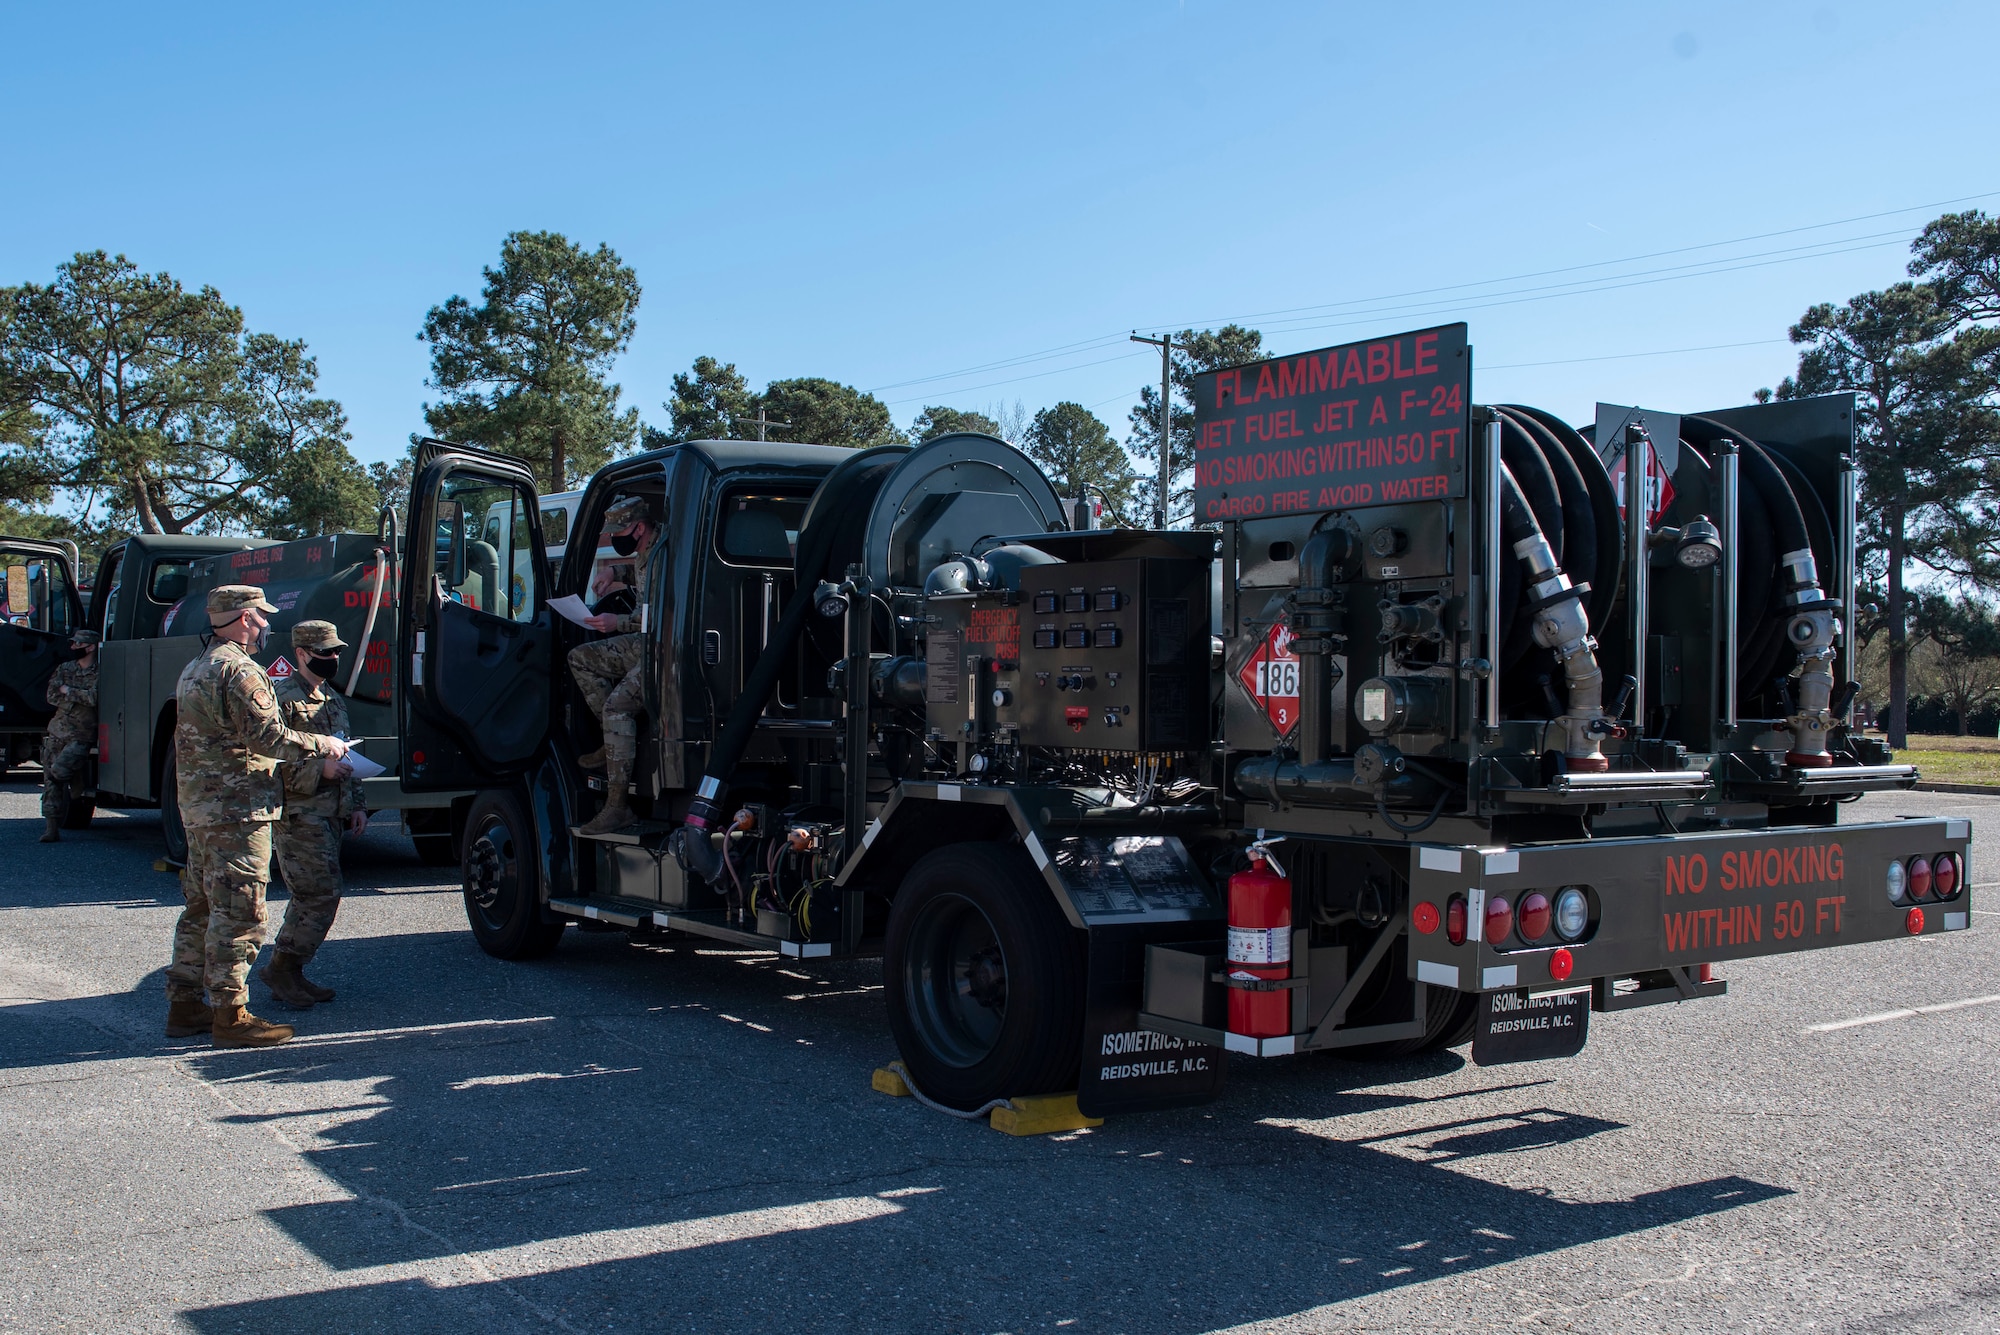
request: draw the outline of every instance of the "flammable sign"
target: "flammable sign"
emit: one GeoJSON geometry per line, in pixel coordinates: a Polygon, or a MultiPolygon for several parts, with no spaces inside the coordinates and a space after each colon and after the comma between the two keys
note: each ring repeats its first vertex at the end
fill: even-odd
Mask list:
{"type": "Polygon", "coordinates": [[[1237,674],[1237,680],[1260,710],[1264,712],[1279,737],[1287,737],[1297,724],[1299,711],[1299,658],[1290,648],[1294,636],[1287,624],[1280,619],[1269,628],[1255,650],[1237,674]]]}

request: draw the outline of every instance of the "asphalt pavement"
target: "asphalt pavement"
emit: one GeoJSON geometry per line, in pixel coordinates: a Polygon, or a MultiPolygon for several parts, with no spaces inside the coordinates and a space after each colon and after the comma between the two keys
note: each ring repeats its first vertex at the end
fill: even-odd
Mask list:
{"type": "MultiPolygon", "coordinates": [[[[272,1051],[227,1051],[160,1037],[176,878],[160,872],[157,814],[103,812],[91,830],[42,847],[32,788],[0,784],[0,1331],[235,1332],[789,1331],[1114,1332],[1449,1330],[1956,1332],[2000,1330],[2000,915],[2000,895],[1975,889],[1974,931],[1725,966],[1728,998],[1596,1017],[1589,1048],[1575,1060],[1479,1069],[1460,1051],[1372,1066],[1321,1056],[1233,1064],[1227,1096],[1204,1108],[1118,1118],[1093,1131],[1021,1140],[870,1091],[870,1070],[893,1056],[875,963],[800,964],[689,941],[661,946],[572,931],[549,960],[507,965],[477,951],[448,873],[422,867],[392,824],[348,845],[350,896],[313,974],[340,997],[298,1018],[302,1040],[272,1051]]],[[[1973,884],[2000,861],[2000,800],[1914,792],[1866,798],[1849,815],[1966,814],[1974,818],[1973,884]]]]}

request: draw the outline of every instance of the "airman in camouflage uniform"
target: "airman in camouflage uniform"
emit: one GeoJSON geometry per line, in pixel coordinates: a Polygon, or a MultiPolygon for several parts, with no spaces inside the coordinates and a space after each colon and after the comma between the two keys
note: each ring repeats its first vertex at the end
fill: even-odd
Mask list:
{"type": "MultiPolygon", "coordinates": [[[[275,853],[290,899],[270,961],[260,974],[280,1004],[297,1010],[334,999],[335,993],[307,979],[302,970],[324,941],[337,915],[341,894],[340,846],[343,831],[360,834],[368,818],[360,779],[328,780],[318,758],[280,762],[277,770],[284,790],[284,813],[275,828],[275,853]]],[[[314,619],[296,624],[290,632],[297,671],[273,684],[275,698],[286,725],[297,732],[347,738],[349,723],[345,698],[330,684],[338,675],[340,650],[345,647],[332,623],[314,619]]]]}
{"type": "Polygon", "coordinates": [[[589,769],[602,764],[606,770],[606,804],[582,829],[587,833],[601,833],[626,827],[636,819],[628,804],[628,789],[637,754],[637,717],[644,709],[644,688],[641,673],[644,651],[641,629],[648,596],[648,556],[659,532],[642,497],[626,497],[606,508],[602,532],[619,554],[636,557],[632,587],[636,605],[631,613],[599,613],[585,623],[599,632],[617,632],[608,638],[579,645],[567,655],[574,681],[602,723],[603,746],[579,761],[589,769]]]}
{"type": "Polygon", "coordinates": [[[49,703],[56,711],[47,728],[39,755],[44,773],[42,808],[46,827],[40,842],[60,842],[60,827],[69,813],[75,781],[81,776],[97,734],[98,677],[96,655],[101,634],[87,629],[75,632],[70,641],[79,651],[76,659],[57,665],[45,691],[49,703]]]}
{"type": "Polygon", "coordinates": [[[345,740],[302,733],[286,727],[267,676],[250,655],[249,645],[261,645],[271,606],[254,586],[224,585],[208,592],[206,605],[213,641],[182,673],[178,683],[175,739],[179,807],[188,838],[188,864],[181,877],[186,906],[177,924],[166,980],[169,999],[167,1034],[177,1038],[211,1030],[216,1047],[267,1046],[289,1040],[294,1030],[257,1019],[247,1008],[249,969],[262,943],[273,824],[280,818],[282,797],[276,762],[321,756],[326,778],[345,778],[345,740]],[[204,984],[214,1004],[213,1012],[200,1001],[204,984]]]}

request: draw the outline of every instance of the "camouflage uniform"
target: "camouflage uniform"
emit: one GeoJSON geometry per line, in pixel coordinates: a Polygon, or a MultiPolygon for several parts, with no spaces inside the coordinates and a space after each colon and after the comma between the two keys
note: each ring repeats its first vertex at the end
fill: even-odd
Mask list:
{"type": "MultiPolygon", "coordinates": [[[[284,791],[284,813],[275,830],[275,853],[290,899],[275,945],[275,950],[309,961],[324,941],[337,915],[341,894],[340,848],[344,825],[353,812],[366,809],[360,779],[325,780],[320,758],[281,762],[277,769],[284,791]]],[[[303,670],[274,683],[274,697],[287,726],[297,732],[347,737],[349,724],[345,698],[325,683],[308,688],[303,670]]],[[[308,650],[336,651],[344,646],[331,622],[307,621],[293,627],[292,641],[301,665],[308,650]]]]}
{"type": "MultiPolygon", "coordinates": [[[[52,675],[46,690],[47,700],[57,710],[47,727],[39,754],[44,773],[42,809],[51,836],[67,815],[74,783],[81,776],[97,734],[98,673],[94,661],[89,667],[76,660],[60,664],[52,675]]],[[[94,648],[100,639],[96,631],[78,631],[72,641],[79,649],[94,648]]]]}
{"type": "MultiPolygon", "coordinates": [[[[643,556],[635,563],[632,587],[635,600],[634,612],[618,615],[617,632],[608,638],[584,643],[570,650],[568,660],[574,681],[592,711],[601,718],[608,778],[620,779],[616,791],[621,797],[637,755],[637,719],[645,704],[641,667],[644,655],[644,642],[640,630],[648,596],[648,562],[643,556]]],[[[644,500],[628,497],[606,509],[604,530],[624,529],[649,518],[644,500]]]]}
{"type": "MultiPolygon", "coordinates": [[[[186,907],[177,924],[166,986],[171,1000],[198,1002],[204,984],[217,1007],[246,1007],[248,971],[262,944],[273,825],[281,816],[282,794],[275,762],[339,754],[322,739],[286,728],[267,676],[241,645],[218,638],[182,672],[178,683],[175,739],[179,805],[188,840],[188,864],[181,877],[186,907]]],[[[220,586],[207,595],[210,614],[271,606],[250,586],[220,586]]]]}

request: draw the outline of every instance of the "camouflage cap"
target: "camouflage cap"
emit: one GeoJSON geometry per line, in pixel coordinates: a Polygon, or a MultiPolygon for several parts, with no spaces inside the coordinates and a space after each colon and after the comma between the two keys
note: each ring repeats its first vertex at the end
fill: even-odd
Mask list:
{"type": "Polygon", "coordinates": [[[206,599],[206,609],[211,617],[254,609],[265,612],[274,612],[278,610],[265,599],[260,589],[247,585],[223,585],[210,590],[206,599]]]}
{"type": "Polygon", "coordinates": [[[651,508],[643,497],[629,496],[619,500],[606,509],[604,516],[604,531],[610,532],[627,528],[636,523],[651,522],[651,508]]]}
{"type": "Polygon", "coordinates": [[[312,649],[337,649],[347,647],[339,637],[337,629],[331,622],[320,620],[309,620],[297,623],[291,630],[291,640],[294,648],[302,651],[312,649]]]}
{"type": "Polygon", "coordinates": [[[71,643],[77,647],[84,648],[93,647],[101,643],[103,637],[99,631],[88,629],[81,629],[74,632],[71,636],[71,643]]]}

